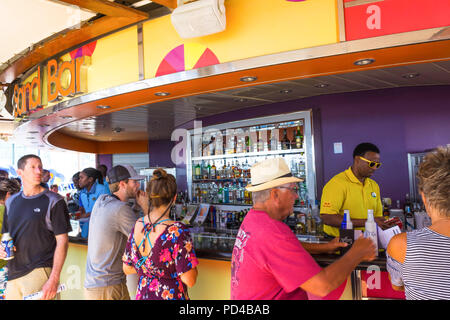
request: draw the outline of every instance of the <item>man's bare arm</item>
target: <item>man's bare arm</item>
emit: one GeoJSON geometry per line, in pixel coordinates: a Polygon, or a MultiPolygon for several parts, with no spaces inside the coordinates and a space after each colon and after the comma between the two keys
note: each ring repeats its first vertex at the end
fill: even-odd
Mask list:
{"type": "Polygon", "coordinates": [[[52,271],[49,278],[42,288],[43,295],[41,300],[48,300],[53,299],[56,295],[61,273],[67,254],[68,248],[68,234],[66,233],[64,234],[56,235],[56,247],[53,260],[53,264],[52,271]]]}

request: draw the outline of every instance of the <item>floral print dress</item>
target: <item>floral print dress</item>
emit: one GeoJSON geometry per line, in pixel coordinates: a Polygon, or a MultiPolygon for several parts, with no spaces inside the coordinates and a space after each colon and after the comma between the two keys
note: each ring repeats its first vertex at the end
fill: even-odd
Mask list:
{"type": "Polygon", "coordinates": [[[141,266],[139,262],[143,257],[134,238],[134,227],[129,237],[122,260],[126,264],[135,268],[139,278],[136,300],[185,300],[189,299],[186,285],[181,280],[180,275],[186,272],[197,266],[198,262],[189,232],[185,225],[179,222],[175,223],[167,227],[161,235],[156,239],[148,257],[141,266]]]}

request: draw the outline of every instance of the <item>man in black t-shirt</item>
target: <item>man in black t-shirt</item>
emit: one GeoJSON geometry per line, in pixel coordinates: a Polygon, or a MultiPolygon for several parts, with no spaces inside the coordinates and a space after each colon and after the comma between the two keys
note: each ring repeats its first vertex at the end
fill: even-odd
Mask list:
{"type": "MultiPolygon", "coordinates": [[[[61,271],[66,257],[68,246],[68,234],[71,230],[70,221],[67,207],[63,197],[46,189],[41,186],[42,168],[41,158],[34,155],[27,155],[18,160],[18,174],[22,177],[23,191],[9,198],[6,203],[2,233],[9,232],[12,238],[16,249],[14,259],[8,261],[8,281],[6,291],[6,299],[21,299],[28,295],[39,291],[43,293],[42,299],[52,299],[56,297],[61,271]]],[[[0,247],[0,259],[6,255],[0,247]]]]}

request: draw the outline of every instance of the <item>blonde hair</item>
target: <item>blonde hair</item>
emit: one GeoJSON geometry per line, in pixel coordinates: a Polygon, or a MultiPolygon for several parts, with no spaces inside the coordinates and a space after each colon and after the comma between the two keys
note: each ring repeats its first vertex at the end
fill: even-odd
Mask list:
{"type": "Polygon", "coordinates": [[[109,184],[109,188],[111,193],[112,194],[118,191],[119,189],[119,185],[120,181],[115,183],[109,184]]]}
{"type": "Polygon", "coordinates": [[[420,164],[417,176],[419,181],[418,185],[419,191],[423,193],[428,205],[437,210],[441,214],[450,217],[450,147],[438,147],[437,149],[429,153],[425,156],[424,161],[420,164]]]}

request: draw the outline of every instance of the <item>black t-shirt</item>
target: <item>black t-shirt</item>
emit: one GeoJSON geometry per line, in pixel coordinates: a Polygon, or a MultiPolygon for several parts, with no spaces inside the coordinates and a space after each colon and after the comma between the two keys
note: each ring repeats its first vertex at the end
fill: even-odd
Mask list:
{"type": "Polygon", "coordinates": [[[56,235],[67,233],[72,231],[68,209],[63,197],[56,193],[46,190],[36,195],[27,197],[21,192],[12,196],[6,201],[4,219],[2,233],[9,232],[13,240],[16,249],[14,258],[8,262],[8,279],[13,280],[21,277],[27,274],[36,268],[53,266],[53,258],[56,246],[56,235]]]}

